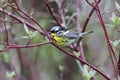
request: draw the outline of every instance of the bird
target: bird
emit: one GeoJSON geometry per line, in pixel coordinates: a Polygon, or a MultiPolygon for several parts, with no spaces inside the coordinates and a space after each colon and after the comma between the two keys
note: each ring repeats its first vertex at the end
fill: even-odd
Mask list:
{"type": "Polygon", "coordinates": [[[94,31],[84,32],[80,33],[82,32],[78,33],[80,32],[76,32],[72,30],[70,30],[64,27],[58,26],[53,26],[50,30],[49,34],[51,35],[55,43],[60,46],[69,46],[76,42],[76,41],[84,35],[88,34],[93,32],[94,31]]]}

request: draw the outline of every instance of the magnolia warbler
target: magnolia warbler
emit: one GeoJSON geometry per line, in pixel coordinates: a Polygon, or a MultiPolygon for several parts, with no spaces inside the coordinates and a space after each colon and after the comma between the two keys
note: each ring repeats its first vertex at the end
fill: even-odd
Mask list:
{"type": "Polygon", "coordinates": [[[69,46],[73,43],[75,42],[81,37],[86,34],[94,32],[92,31],[80,33],[70,30],[60,26],[55,26],[51,28],[50,32],[49,32],[53,39],[55,43],[61,46],[69,46]]]}

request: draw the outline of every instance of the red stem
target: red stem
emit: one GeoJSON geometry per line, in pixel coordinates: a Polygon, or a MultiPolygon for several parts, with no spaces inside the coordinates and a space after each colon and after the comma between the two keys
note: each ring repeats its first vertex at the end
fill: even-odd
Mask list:
{"type": "Polygon", "coordinates": [[[80,15],[79,17],[80,13],[80,7],[79,9],[80,5],[80,0],[76,0],[76,20],[78,31],[79,32],[81,31],[80,20],[79,22],[80,15]]]}
{"type": "MultiPolygon", "coordinates": [[[[4,20],[3,23],[4,21],[5,32],[7,45],[9,45],[8,38],[8,33],[7,29],[6,24],[5,14],[3,13],[4,20]]],[[[2,8],[3,10],[4,12],[4,8],[2,8]]]]}
{"type": "MultiPolygon", "coordinates": [[[[82,32],[84,32],[86,29],[89,21],[93,13],[96,8],[94,7],[93,7],[88,16],[83,26],[82,32]]],[[[82,38],[80,38],[77,43],[77,47],[78,47],[80,42],[82,38]]],[[[102,2],[100,1],[102,0],[98,0],[98,3],[102,2]]]]}
{"type": "Polygon", "coordinates": [[[31,16],[29,15],[18,6],[20,5],[18,5],[16,0],[14,0],[16,5],[17,5],[18,10],[24,14],[25,15],[36,23],[45,34],[48,38],[50,41],[51,39],[49,35],[47,31],[46,33],[46,30],[40,25],[38,21],[31,16]]]}
{"type": "MultiPolygon", "coordinates": [[[[40,46],[47,44],[49,44],[53,41],[48,41],[50,42],[44,42],[36,44],[26,45],[28,46],[24,45],[20,45],[14,44],[9,43],[9,46],[6,46],[8,47],[2,50],[0,50],[0,52],[4,52],[11,48],[27,48],[40,46]]],[[[0,42],[0,44],[2,44],[6,45],[8,44],[4,42],[0,42]]]]}
{"type": "MultiPolygon", "coordinates": [[[[80,7],[79,9],[80,5],[80,0],[76,0],[76,22],[78,30],[79,33],[81,31],[80,20],[79,22],[80,15],[79,17],[80,13],[80,7]]],[[[83,60],[87,61],[86,60],[83,49],[82,42],[80,42],[79,44],[80,48],[79,46],[79,53],[82,55],[80,56],[83,60]]]]}
{"type": "Polygon", "coordinates": [[[110,49],[110,51],[112,51],[110,52],[110,57],[111,57],[112,65],[113,65],[113,68],[115,73],[115,72],[116,78],[118,80],[118,74],[114,64],[115,65],[112,57],[112,53],[113,53],[113,55],[117,63],[117,59],[114,51],[112,46],[110,42],[110,39],[108,35],[108,33],[102,16],[99,9],[98,3],[96,2],[96,0],[95,0],[98,10],[96,10],[96,13],[97,13],[98,17],[103,28],[105,35],[107,41],[108,47],[110,49]],[[111,53],[111,52],[113,52],[111,53]]]}
{"type": "Polygon", "coordinates": [[[47,42],[44,42],[36,44],[26,45],[28,46],[25,45],[21,45],[11,44],[10,43],[9,48],[27,48],[40,46],[51,43],[51,41],[47,42]]]}
{"type": "Polygon", "coordinates": [[[60,23],[54,15],[53,12],[50,7],[47,1],[48,0],[43,0],[50,13],[54,20],[55,20],[57,24],[61,26],[61,24],[60,23]]]}
{"type": "Polygon", "coordinates": [[[77,57],[72,53],[65,50],[61,48],[57,45],[55,43],[51,42],[51,44],[61,51],[70,56],[76,59],[89,66],[100,74],[106,79],[109,80],[111,79],[99,70],[97,70],[99,69],[94,66],[90,64],[82,59],[77,57]]]}
{"type": "Polygon", "coordinates": [[[64,0],[61,0],[60,3],[56,3],[58,4],[58,10],[60,17],[60,23],[63,24],[64,24],[64,27],[66,27],[68,26],[65,26],[66,25],[65,21],[66,22],[64,18],[63,10],[62,9],[64,0]]]}
{"type": "Polygon", "coordinates": [[[40,31],[31,24],[24,20],[23,22],[23,19],[18,17],[15,15],[11,13],[6,10],[4,10],[1,8],[0,7],[0,12],[2,12],[7,15],[13,18],[21,23],[24,23],[32,29],[39,32],[40,33],[45,36],[45,33],[44,33],[40,31]]]}

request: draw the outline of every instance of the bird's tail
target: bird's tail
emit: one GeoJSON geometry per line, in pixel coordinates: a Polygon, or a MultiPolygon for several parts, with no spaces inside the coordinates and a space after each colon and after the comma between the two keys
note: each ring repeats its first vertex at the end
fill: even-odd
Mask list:
{"type": "Polygon", "coordinates": [[[93,33],[93,31],[88,31],[90,32],[84,32],[79,34],[81,38],[84,34],[85,35],[91,33],[93,33]]]}

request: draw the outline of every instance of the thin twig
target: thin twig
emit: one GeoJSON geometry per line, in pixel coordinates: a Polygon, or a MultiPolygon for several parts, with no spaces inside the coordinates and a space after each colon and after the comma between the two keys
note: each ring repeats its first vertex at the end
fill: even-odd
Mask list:
{"type": "Polygon", "coordinates": [[[69,26],[66,26],[66,22],[65,15],[64,15],[62,7],[63,7],[64,0],[62,0],[58,1],[60,0],[56,0],[56,2],[58,6],[58,11],[60,16],[60,20],[61,26],[65,27],[66,28],[69,26]]]}
{"type": "MultiPolygon", "coordinates": [[[[6,39],[7,45],[9,45],[8,38],[8,31],[6,25],[6,21],[5,14],[3,12],[4,21],[5,33],[6,37],[5,35],[6,39]]],[[[4,8],[2,8],[3,10],[4,12],[4,8]]]]}
{"type": "Polygon", "coordinates": [[[108,48],[110,48],[110,51],[112,51],[110,52],[111,61],[112,61],[113,68],[116,76],[116,79],[118,80],[118,73],[117,73],[117,69],[116,70],[115,64],[112,57],[112,53],[113,53],[113,55],[117,63],[117,58],[114,51],[112,45],[111,46],[110,39],[108,35],[107,29],[106,29],[105,23],[104,24],[103,18],[100,12],[100,13],[99,6],[98,6],[98,3],[96,2],[96,0],[95,1],[96,2],[96,6],[98,8],[98,10],[96,10],[96,13],[97,13],[99,19],[102,26],[105,34],[106,40],[108,45],[108,48]],[[111,53],[111,52],[113,52],[111,53]]]}
{"type": "Polygon", "coordinates": [[[51,9],[48,3],[48,0],[43,0],[50,13],[53,18],[60,27],[62,25],[60,23],[54,15],[53,11],[51,9]]]}
{"type": "Polygon", "coordinates": [[[90,64],[82,59],[77,57],[72,53],[65,50],[61,48],[57,45],[55,43],[51,42],[51,44],[61,51],[70,56],[76,59],[89,66],[100,74],[106,79],[108,80],[112,80],[110,78],[99,70],[97,70],[99,69],[94,66],[90,64]]]}
{"type": "MultiPolygon", "coordinates": [[[[88,16],[83,26],[82,32],[84,32],[86,29],[89,21],[93,13],[96,8],[94,7],[93,7],[88,16]]],[[[80,38],[77,43],[77,47],[78,47],[80,42],[82,38],[80,38]]],[[[102,0],[98,0],[98,5],[101,1],[102,0]]]]}
{"type": "Polygon", "coordinates": [[[7,48],[6,48],[2,50],[0,50],[0,52],[4,52],[11,48],[27,48],[40,46],[47,44],[50,44],[52,42],[50,41],[46,42],[42,42],[37,44],[26,45],[28,46],[24,45],[21,45],[9,43],[9,45],[8,47],[7,43],[3,42],[0,42],[0,44],[2,44],[7,45],[7,48]]]}
{"type": "Polygon", "coordinates": [[[36,28],[34,27],[36,26],[34,26],[28,22],[23,20],[23,19],[18,17],[10,12],[9,12],[6,10],[3,11],[2,7],[1,9],[0,7],[0,12],[2,12],[7,15],[13,18],[21,23],[23,23],[30,27],[32,29],[39,32],[41,34],[45,36],[45,33],[44,33],[36,28]]]}

